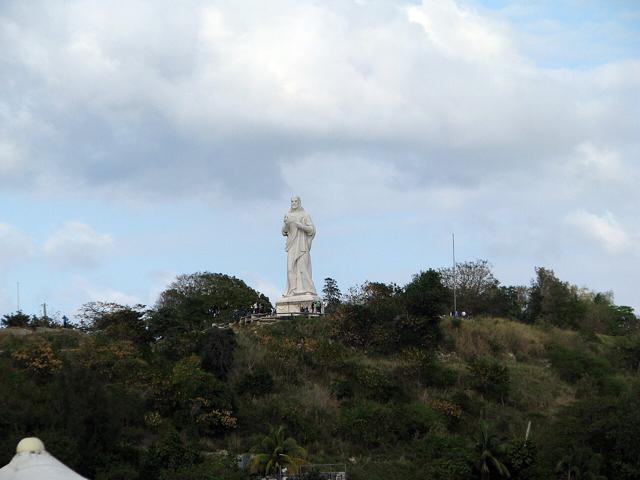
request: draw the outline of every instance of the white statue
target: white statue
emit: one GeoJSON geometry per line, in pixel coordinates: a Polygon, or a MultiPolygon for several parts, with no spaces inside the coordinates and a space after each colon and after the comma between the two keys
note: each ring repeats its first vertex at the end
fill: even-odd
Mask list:
{"type": "Polygon", "coordinates": [[[290,297],[302,295],[309,295],[318,296],[312,279],[312,271],[310,253],[312,242],[315,235],[315,228],[310,217],[302,207],[300,197],[292,197],[290,210],[284,217],[284,222],[282,228],[282,233],[286,237],[287,267],[287,282],[283,297],[290,297]]]}

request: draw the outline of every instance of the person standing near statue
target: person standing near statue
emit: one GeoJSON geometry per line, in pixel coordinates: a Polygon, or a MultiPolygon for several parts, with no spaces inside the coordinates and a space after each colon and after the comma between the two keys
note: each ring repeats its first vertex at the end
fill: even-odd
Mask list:
{"type": "Polygon", "coordinates": [[[287,256],[287,277],[286,286],[282,297],[277,303],[277,313],[299,313],[304,307],[309,308],[311,304],[319,299],[312,278],[312,271],[310,254],[312,243],[316,233],[315,227],[310,216],[302,207],[300,198],[295,196],[291,198],[290,210],[284,217],[281,232],[286,238],[285,248],[287,256]]]}

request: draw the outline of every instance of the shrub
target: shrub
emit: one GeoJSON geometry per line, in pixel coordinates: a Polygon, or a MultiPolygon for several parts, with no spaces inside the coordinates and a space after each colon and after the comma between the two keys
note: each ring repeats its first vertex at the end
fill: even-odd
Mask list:
{"type": "Polygon", "coordinates": [[[341,409],[339,428],[340,433],[346,438],[356,443],[370,447],[377,447],[421,437],[430,432],[432,428],[441,422],[441,417],[428,407],[422,404],[382,404],[367,400],[363,400],[341,409]]]}
{"type": "Polygon", "coordinates": [[[524,442],[519,440],[508,442],[505,446],[505,465],[514,478],[525,480],[531,478],[530,471],[536,462],[537,452],[535,444],[531,441],[524,442]]]}
{"type": "Polygon", "coordinates": [[[243,376],[238,385],[238,392],[241,394],[249,394],[256,397],[270,393],[272,391],[274,383],[272,376],[266,368],[262,367],[258,367],[253,373],[247,373],[243,376]]]}
{"type": "Polygon", "coordinates": [[[467,364],[471,374],[471,381],[474,389],[492,399],[503,401],[507,398],[510,388],[510,382],[508,370],[506,366],[494,361],[488,359],[475,357],[467,364]]]}
{"type": "Polygon", "coordinates": [[[456,383],[458,376],[456,372],[446,367],[439,361],[432,357],[428,357],[420,364],[420,379],[423,385],[439,388],[444,388],[452,386],[456,383]]]}
{"type": "Polygon", "coordinates": [[[370,399],[381,402],[398,401],[405,401],[407,398],[407,392],[405,392],[397,377],[385,371],[369,367],[357,367],[355,377],[365,396],[370,399]]]}
{"type": "Polygon", "coordinates": [[[354,386],[352,381],[348,379],[337,379],[332,383],[331,388],[332,394],[339,400],[344,400],[352,398],[354,394],[354,386]]]}
{"type": "Polygon", "coordinates": [[[407,310],[411,315],[435,320],[447,311],[447,306],[449,302],[449,293],[442,283],[441,274],[433,269],[429,269],[414,276],[412,280],[404,289],[404,299],[407,310]]]}
{"type": "Polygon", "coordinates": [[[548,350],[552,366],[561,378],[567,382],[574,383],[586,375],[596,379],[609,375],[613,372],[612,368],[608,361],[604,359],[580,350],[569,350],[558,346],[554,346],[548,350]]]}
{"type": "Polygon", "coordinates": [[[454,436],[443,436],[436,434],[430,434],[414,444],[415,452],[418,462],[424,466],[423,478],[433,479],[464,480],[471,478],[472,470],[472,464],[474,456],[464,439],[454,436]]]}
{"type": "Polygon", "coordinates": [[[220,329],[216,328],[208,331],[200,340],[200,355],[202,368],[206,371],[215,375],[221,379],[225,379],[232,366],[234,353],[237,344],[234,332],[229,329],[220,329]]]}

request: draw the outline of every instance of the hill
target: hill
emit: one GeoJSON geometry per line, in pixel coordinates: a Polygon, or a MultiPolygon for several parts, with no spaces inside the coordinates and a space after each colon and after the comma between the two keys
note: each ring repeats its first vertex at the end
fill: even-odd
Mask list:
{"type": "MultiPolygon", "coordinates": [[[[320,318],[299,317],[266,325],[236,321],[259,294],[235,278],[207,273],[179,277],[152,308],[95,303],[83,307],[80,328],[54,328],[56,323],[19,314],[5,317],[5,322],[24,322],[32,328],[0,328],[0,464],[8,463],[18,439],[33,435],[40,437],[51,453],[83,475],[97,480],[178,478],[190,480],[245,479],[284,467],[294,474],[300,465],[339,464],[353,480],[514,478],[519,479],[586,478],[640,479],[640,458],[634,442],[640,435],[640,335],[637,318],[605,297],[577,291],[543,270],[528,292],[526,308],[518,308],[518,288],[493,285],[473,297],[471,288],[465,293],[479,314],[463,319],[445,314],[450,292],[438,271],[421,272],[405,287],[368,283],[345,297],[334,296],[329,314],[320,318]],[[489,314],[493,309],[512,314],[509,318],[489,314]]],[[[322,478],[307,470],[307,479],[322,478]]]]}

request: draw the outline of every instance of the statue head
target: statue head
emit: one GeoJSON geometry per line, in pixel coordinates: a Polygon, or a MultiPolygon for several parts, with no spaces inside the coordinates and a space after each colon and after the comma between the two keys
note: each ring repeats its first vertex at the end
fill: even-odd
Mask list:
{"type": "Polygon", "coordinates": [[[295,196],[291,198],[291,211],[293,211],[298,210],[302,208],[301,201],[299,196],[295,196]]]}

